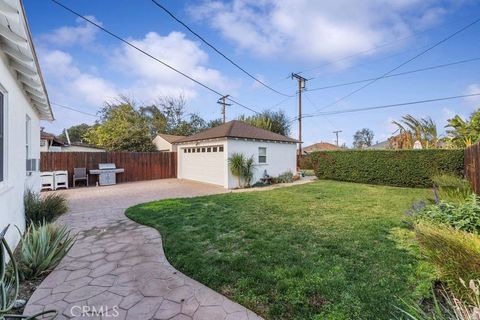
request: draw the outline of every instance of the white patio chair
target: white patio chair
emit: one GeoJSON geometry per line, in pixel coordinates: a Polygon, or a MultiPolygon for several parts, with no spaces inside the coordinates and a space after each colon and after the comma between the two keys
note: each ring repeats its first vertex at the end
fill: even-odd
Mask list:
{"type": "Polygon", "coordinates": [[[48,172],[42,172],[40,173],[41,181],[41,190],[54,190],[54,173],[50,171],[48,172]]]}
{"type": "Polygon", "coordinates": [[[54,189],[56,190],[59,188],[64,188],[68,189],[68,171],[55,171],[54,174],[54,189]]]}

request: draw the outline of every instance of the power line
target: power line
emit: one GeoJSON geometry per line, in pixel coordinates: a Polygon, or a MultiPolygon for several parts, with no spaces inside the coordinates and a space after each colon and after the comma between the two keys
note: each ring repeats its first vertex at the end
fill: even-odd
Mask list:
{"type": "MultiPolygon", "coordinates": [[[[310,117],[314,117],[330,115],[334,115],[348,113],[352,113],[356,112],[374,110],[390,108],[405,106],[419,104],[435,102],[449,100],[472,97],[480,96],[480,93],[474,93],[472,94],[462,95],[446,97],[438,98],[423,100],[407,102],[392,104],[383,105],[379,106],[358,108],[348,109],[335,111],[325,112],[314,114],[307,114],[302,117],[306,117],[304,118],[310,117]]],[[[296,120],[295,118],[292,122],[296,120]]]]}
{"type": "MultiPolygon", "coordinates": [[[[93,25],[111,36],[140,52],[159,63],[173,71],[179,74],[197,84],[215,94],[221,97],[225,95],[216,90],[188,75],[172,66],[149,53],[128,41],[114,33],[88,18],[68,7],[56,0],[50,0],[71,13],[93,25]]],[[[256,113],[260,113],[255,110],[233,100],[229,99],[229,100],[246,109],[256,113]]]]}
{"type": "Polygon", "coordinates": [[[477,23],[480,22],[480,18],[479,18],[458,30],[429,47],[411,58],[385,73],[379,77],[375,78],[359,88],[353,91],[331,103],[320,109],[319,111],[330,107],[342,101],[371,85],[377,81],[385,77],[414,60],[425,54],[440,45],[444,43],[465,30],[471,27],[477,23]]]}
{"type": "Polygon", "coordinates": [[[52,102],[51,103],[51,104],[61,108],[67,109],[71,111],[72,111],[86,115],[94,117],[98,119],[99,117],[99,116],[94,114],[79,110],[79,109],[74,108],[64,105],[52,102]]]}
{"type": "MultiPolygon", "coordinates": [[[[400,73],[392,74],[385,76],[384,78],[396,77],[414,73],[432,70],[460,64],[477,61],[480,60],[480,56],[476,58],[462,60],[449,63],[432,66],[422,68],[408,71],[400,73]]],[[[358,80],[350,82],[343,83],[314,88],[308,89],[306,91],[313,91],[329,89],[339,87],[351,85],[371,81],[376,78],[370,78],[368,79],[358,80]]]]}
{"type": "Polygon", "coordinates": [[[294,95],[289,95],[281,92],[273,88],[253,75],[238,64],[228,57],[218,49],[212,44],[186,24],[178,18],[169,10],[164,6],[159,3],[155,0],[151,0],[153,3],[167,13],[172,18],[183,26],[208,46],[224,58],[229,62],[240,70],[255,81],[259,83],[270,90],[278,94],[289,97],[294,95]]]}
{"type": "MultiPolygon", "coordinates": [[[[345,60],[377,50],[386,47],[390,46],[398,42],[411,38],[416,37],[427,32],[439,28],[445,25],[440,26],[436,26],[410,35],[405,37],[398,38],[392,41],[386,42],[379,45],[366,50],[360,51],[356,53],[342,57],[333,61],[327,62],[321,65],[307,69],[303,71],[298,72],[299,74],[311,71],[345,60]]],[[[447,24],[448,25],[459,21],[463,21],[463,19],[459,19],[447,24]]],[[[315,77],[309,79],[315,79],[315,77]]]]}

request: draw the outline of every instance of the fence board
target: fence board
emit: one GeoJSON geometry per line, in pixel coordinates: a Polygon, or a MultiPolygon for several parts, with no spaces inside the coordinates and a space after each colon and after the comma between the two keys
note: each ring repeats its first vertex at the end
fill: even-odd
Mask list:
{"type": "Polygon", "coordinates": [[[465,175],[470,182],[475,193],[480,195],[480,142],[470,146],[465,149],[465,175]]]}
{"type": "MultiPolygon", "coordinates": [[[[115,163],[117,168],[124,168],[126,172],[117,174],[117,183],[172,178],[176,178],[177,174],[177,162],[176,152],[41,152],[40,171],[51,171],[68,170],[69,185],[73,186],[73,169],[85,167],[87,171],[93,169],[98,169],[98,164],[101,163],[111,162],[115,163]]],[[[95,185],[98,180],[98,175],[89,175],[89,185],[95,185]]]]}

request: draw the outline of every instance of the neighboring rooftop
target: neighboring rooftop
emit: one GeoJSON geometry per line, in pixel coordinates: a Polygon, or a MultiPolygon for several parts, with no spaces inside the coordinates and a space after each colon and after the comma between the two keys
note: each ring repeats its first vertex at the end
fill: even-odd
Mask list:
{"type": "Polygon", "coordinates": [[[170,143],[173,143],[178,140],[182,138],[185,138],[186,136],[175,135],[167,134],[159,134],[156,136],[159,136],[165,140],[170,143]]]}
{"type": "Polygon", "coordinates": [[[384,140],[386,141],[379,142],[369,147],[366,148],[368,149],[388,149],[390,148],[390,144],[388,140],[384,140]]]}
{"type": "Polygon", "coordinates": [[[54,135],[54,134],[43,131],[43,129],[42,127],[40,134],[40,139],[49,141],[49,144],[52,145],[52,144],[55,145],[64,146],[66,143],[61,139],[54,135]]]}
{"type": "Polygon", "coordinates": [[[338,150],[342,149],[342,148],[333,144],[325,142],[319,142],[306,147],[302,148],[303,153],[310,153],[318,151],[338,150]]]}
{"type": "Polygon", "coordinates": [[[258,128],[238,120],[233,120],[221,125],[175,141],[175,143],[180,143],[203,140],[207,140],[219,138],[239,138],[261,140],[286,142],[295,143],[297,142],[297,140],[266,130],[258,128]]]}

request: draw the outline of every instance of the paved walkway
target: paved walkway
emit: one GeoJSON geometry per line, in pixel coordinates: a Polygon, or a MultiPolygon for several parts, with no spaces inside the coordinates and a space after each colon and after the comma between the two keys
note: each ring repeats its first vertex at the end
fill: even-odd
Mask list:
{"type": "Polygon", "coordinates": [[[205,195],[225,192],[224,188],[183,180],[169,179],[116,185],[105,187],[81,188],[62,191],[68,198],[70,209],[68,213],[60,218],[59,222],[67,225],[78,233],[78,240],[59,266],[41,283],[28,302],[24,314],[30,314],[52,308],[60,312],[58,319],[133,319],[137,320],[156,319],[173,319],[177,320],[200,319],[208,320],[261,319],[252,312],[177,271],[168,262],[163,251],[161,236],[156,230],[133,222],[124,216],[124,210],[132,205],[159,199],[205,195]]]}

